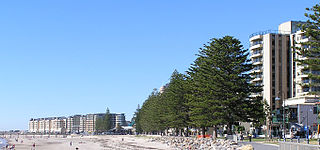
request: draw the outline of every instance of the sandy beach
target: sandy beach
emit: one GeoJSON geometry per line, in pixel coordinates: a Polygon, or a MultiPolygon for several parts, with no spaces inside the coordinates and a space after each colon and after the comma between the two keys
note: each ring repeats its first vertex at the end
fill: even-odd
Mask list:
{"type": "Polygon", "coordinates": [[[8,140],[10,147],[14,144],[16,150],[29,150],[33,148],[33,144],[35,143],[35,150],[74,150],[77,148],[80,150],[125,150],[129,149],[136,150],[150,149],[161,150],[168,150],[173,149],[165,144],[155,141],[151,142],[149,138],[143,137],[138,137],[131,135],[114,135],[92,136],[73,136],[61,137],[49,136],[51,137],[45,136],[32,136],[20,135],[19,138],[16,134],[15,136],[7,136],[6,139],[8,140]]]}

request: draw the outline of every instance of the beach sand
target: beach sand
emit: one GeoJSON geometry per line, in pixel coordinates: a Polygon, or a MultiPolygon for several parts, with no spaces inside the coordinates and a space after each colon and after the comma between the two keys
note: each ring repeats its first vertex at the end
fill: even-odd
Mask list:
{"type": "Polygon", "coordinates": [[[92,136],[70,136],[63,138],[64,137],[46,136],[30,136],[22,135],[18,136],[11,136],[11,139],[8,135],[7,139],[10,145],[15,144],[15,150],[29,150],[33,148],[33,143],[35,143],[35,150],[74,150],[77,148],[80,150],[129,150],[127,149],[136,150],[152,149],[157,150],[168,150],[173,149],[165,144],[158,142],[151,142],[149,138],[143,137],[138,137],[131,135],[114,135],[92,136]],[[72,145],[69,144],[72,142],[72,145]],[[18,141],[15,140],[18,139],[18,141]]]}

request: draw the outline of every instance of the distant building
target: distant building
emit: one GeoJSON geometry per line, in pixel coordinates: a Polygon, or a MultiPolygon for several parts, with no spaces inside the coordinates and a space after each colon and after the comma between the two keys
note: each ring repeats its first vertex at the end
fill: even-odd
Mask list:
{"type": "Polygon", "coordinates": [[[111,128],[114,128],[118,126],[118,125],[121,126],[126,126],[125,114],[123,113],[110,113],[111,128]]]}
{"type": "Polygon", "coordinates": [[[165,84],[165,85],[160,87],[159,92],[160,94],[164,92],[164,91],[168,86],[170,84],[165,84]]]}
{"type": "Polygon", "coordinates": [[[29,132],[36,133],[62,133],[66,132],[66,121],[67,121],[66,117],[53,117],[51,118],[46,118],[30,119],[29,124],[29,132]]]}
{"type": "MultiPolygon", "coordinates": [[[[71,116],[67,118],[68,117],[59,117],[39,118],[35,119],[31,118],[29,122],[29,129],[28,131],[32,133],[88,133],[90,134],[96,132],[96,120],[99,118],[103,118],[105,117],[105,113],[96,113],[98,114],[77,115],[71,116]]],[[[110,113],[111,128],[114,128],[119,125],[120,126],[126,126],[127,124],[124,113],[110,113]]]]}
{"type": "Polygon", "coordinates": [[[86,117],[85,132],[89,133],[93,133],[96,132],[96,120],[99,118],[103,118],[105,117],[105,113],[100,113],[96,114],[87,114],[86,117]]]}

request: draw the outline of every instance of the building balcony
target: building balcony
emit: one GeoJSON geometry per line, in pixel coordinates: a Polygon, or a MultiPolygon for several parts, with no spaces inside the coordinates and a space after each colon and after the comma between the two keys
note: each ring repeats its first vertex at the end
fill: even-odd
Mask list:
{"type": "Polygon", "coordinates": [[[253,62],[253,65],[258,65],[262,64],[263,61],[262,60],[260,61],[253,62]]]}
{"type": "Polygon", "coordinates": [[[262,93],[253,93],[249,96],[252,97],[262,96],[262,93]]]}
{"type": "Polygon", "coordinates": [[[302,42],[302,43],[310,41],[309,38],[304,38],[302,39],[298,42],[302,42]]]}
{"type": "Polygon", "coordinates": [[[264,79],[262,77],[258,77],[256,78],[255,78],[251,81],[253,82],[262,81],[264,79]]]}
{"type": "Polygon", "coordinates": [[[257,44],[250,46],[249,50],[253,50],[258,48],[262,48],[263,46],[263,44],[261,43],[259,44],[257,44]]]}
{"type": "Polygon", "coordinates": [[[308,76],[308,74],[298,73],[298,77],[303,78],[309,77],[308,76]]]}
{"type": "Polygon", "coordinates": [[[253,36],[248,40],[252,41],[260,39],[264,38],[263,37],[263,35],[257,35],[253,36]]]}
{"type": "Polygon", "coordinates": [[[254,70],[256,69],[252,70],[251,71],[250,73],[254,73],[254,72],[258,73],[262,72],[262,68],[260,69],[259,69],[254,70]]]}
{"type": "Polygon", "coordinates": [[[251,58],[258,57],[262,56],[262,52],[258,53],[254,53],[256,54],[252,53],[253,54],[249,57],[251,58]]]}

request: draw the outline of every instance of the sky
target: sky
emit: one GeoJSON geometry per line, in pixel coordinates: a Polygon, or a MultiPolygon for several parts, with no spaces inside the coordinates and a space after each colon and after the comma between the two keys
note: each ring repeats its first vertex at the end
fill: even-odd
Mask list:
{"type": "Polygon", "coordinates": [[[243,1],[235,0],[198,0],[194,1],[188,0],[151,0],[119,0],[115,1],[105,0],[86,1],[82,0],[56,0],[52,1],[34,0],[0,1],[0,130],[20,129],[24,130],[28,129],[28,122],[30,118],[69,116],[77,114],[100,113],[105,112],[108,107],[112,113],[126,113],[126,120],[131,120],[138,104],[142,105],[154,88],[158,88],[169,82],[172,72],[176,69],[180,72],[184,73],[195,59],[199,49],[212,38],[220,38],[227,35],[231,35],[240,40],[245,48],[249,47],[249,35],[256,32],[272,29],[277,30],[278,25],[286,21],[295,20],[306,21],[305,8],[314,6],[319,1],[313,0],[271,0],[265,1],[247,0],[243,1]]]}

